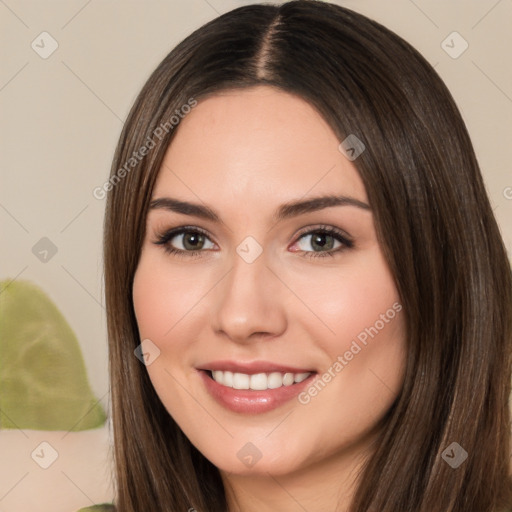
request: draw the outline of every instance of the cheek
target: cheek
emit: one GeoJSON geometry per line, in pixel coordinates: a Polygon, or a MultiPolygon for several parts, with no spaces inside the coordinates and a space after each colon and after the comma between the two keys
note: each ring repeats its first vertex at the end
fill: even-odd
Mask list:
{"type": "MultiPolygon", "coordinates": [[[[201,299],[207,291],[208,280],[198,272],[185,272],[178,266],[173,267],[168,265],[164,256],[148,251],[142,254],[133,282],[133,303],[138,326],[141,339],[150,338],[163,351],[173,336],[173,331],[181,322],[186,321],[189,329],[195,324],[190,320],[201,311],[201,299]]],[[[179,350],[179,340],[173,339],[173,350],[179,350]]]]}
{"type": "Polygon", "coordinates": [[[138,267],[134,277],[133,288],[133,299],[134,309],[141,339],[148,338],[157,343],[164,332],[170,327],[169,322],[172,320],[167,318],[167,314],[163,311],[163,305],[172,299],[172,295],[169,291],[164,280],[157,278],[160,274],[157,266],[155,271],[151,270],[152,266],[148,260],[142,256],[138,267]]]}
{"type": "Polygon", "coordinates": [[[396,324],[397,310],[401,308],[399,296],[392,277],[388,270],[380,253],[375,253],[367,258],[359,258],[356,265],[341,266],[328,272],[324,269],[293,276],[294,290],[311,311],[312,315],[297,315],[297,319],[308,323],[304,328],[310,331],[314,330],[317,338],[326,352],[333,356],[342,353],[350,348],[351,342],[359,336],[361,343],[369,337],[368,330],[375,333],[374,326],[380,332],[390,332],[389,325],[396,324]]]}
{"type": "Polygon", "coordinates": [[[359,267],[341,268],[327,279],[318,274],[314,280],[311,275],[296,281],[298,293],[307,294],[309,307],[315,314],[303,318],[303,329],[315,334],[317,345],[326,356],[317,381],[299,397],[301,403],[307,406],[311,417],[329,417],[334,429],[343,424],[347,433],[359,432],[365,427],[374,424],[393,402],[402,385],[406,351],[403,307],[392,277],[381,255],[377,254],[367,260],[359,259],[359,267]]]}
{"type": "Polygon", "coordinates": [[[169,412],[179,411],[180,418],[192,416],[196,413],[192,401],[187,399],[187,395],[180,392],[180,386],[187,378],[179,363],[187,363],[187,350],[191,345],[190,340],[196,338],[196,334],[189,330],[187,337],[174,335],[181,326],[180,321],[186,317],[187,322],[194,304],[198,302],[195,289],[190,287],[188,282],[184,281],[179,271],[170,269],[161,258],[150,251],[143,252],[133,280],[133,304],[141,340],[150,340],[157,348],[153,354],[157,354],[146,369],[157,394],[169,412]]]}

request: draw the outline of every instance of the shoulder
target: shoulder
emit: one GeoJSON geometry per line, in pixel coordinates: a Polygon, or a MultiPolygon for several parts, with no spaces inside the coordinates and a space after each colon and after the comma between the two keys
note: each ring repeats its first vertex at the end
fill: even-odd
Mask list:
{"type": "Polygon", "coordinates": [[[90,507],[82,508],[76,512],[115,512],[115,507],[111,504],[102,504],[100,505],[94,505],[90,507]]]}

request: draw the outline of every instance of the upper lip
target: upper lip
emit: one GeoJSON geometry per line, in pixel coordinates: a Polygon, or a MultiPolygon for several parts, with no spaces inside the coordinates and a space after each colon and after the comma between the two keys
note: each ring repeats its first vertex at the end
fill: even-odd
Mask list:
{"type": "Polygon", "coordinates": [[[214,371],[218,370],[223,371],[230,371],[234,373],[242,373],[252,375],[252,374],[278,372],[285,373],[298,373],[315,372],[311,369],[302,367],[296,367],[265,361],[238,362],[234,361],[225,360],[223,361],[213,361],[200,366],[198,369],[203,370],[209,370],[214,371]]]}

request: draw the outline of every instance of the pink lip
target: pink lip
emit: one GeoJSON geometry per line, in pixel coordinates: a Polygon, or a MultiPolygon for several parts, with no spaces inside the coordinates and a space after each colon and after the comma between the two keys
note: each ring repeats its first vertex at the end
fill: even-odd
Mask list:
{"type": "MultiPolygon", "coordinates": [[[[250,390],[241,390],[228,387],[221,385],[211,378],[210,373],[205,370],[199,370],[198,372],[209,394],[222,406],[236,413],[255,414],[259,414],[270,411],[279,407],[293,399],[310,384],[315,377],[317,373],[313,373],[302,382],[293,384],[289,386],[282,386],[279,388],[260,391],[250,390]]],[[[303,373],[300,371],[293,371],[293,373],[303,373]]],[[[240,373],[248,373],[246,369],[240,373]]],[[[276,369],[273,371],[285,371],[276,369]]],[[[251,373],[259,373],[257,370],[251,373]]]]}
{"type": "Polygon", "coordinates": [[[302,368],[287,366],[265,361],[239,362],[225,360],[223,361],[216,361],[203,364],[197,369],[204,370],[218,370],[249,374],[278,372],[285,373],[299,373],[314,372],[315,370],[306,368],[302,368]]]}

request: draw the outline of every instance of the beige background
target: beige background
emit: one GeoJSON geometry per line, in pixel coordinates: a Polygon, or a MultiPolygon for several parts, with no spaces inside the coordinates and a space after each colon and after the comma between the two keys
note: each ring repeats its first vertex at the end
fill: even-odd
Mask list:
{"type": "MultiPolygon", "coordinates": [[[[44,1],[0,0],[1,65],[0,70],[1,167],[0,220],[2,247],[0,265],[0,279],[28,279],[42,286],[57,304],[78,336],[95,393],[107,407],[108,390],[105,315],[103,304],[101,237],[105,201],[93,198],[92,190],[105,182],[116,142],[132,102],[150,73],[173,46],[198,26],[233,8],[255,2],[228,0],[107,1],[92,0],[44,1]],[[33,41],[38,42],[44,30],[58,42],[58,49],[45,60],[31,47],[33,41]],[[45,263],[35,257],[31,248],[43,237],[47,237],[57,246],[57,253],[45,263]]],[[[409,41],[433,64],[452,92],[461,110],[473,140],[494,209],[509,252],[512,248],[512,174],[510,170],[512,122],[512,68],[510,64],[512,0],[457,0],[443,1],[421,0],[348,0],[337,2],[379,21],[409,41]],[[455,60],[444,51],[441,43],[455,30],[470,44],[467,50],[455,60]]],[[[7,488],[0,495],[0,512],[9,510],[1,499],[7,488]]],[[[455,40],[455,51],[463,43],[455,40]]]]}

